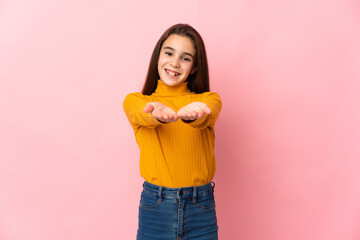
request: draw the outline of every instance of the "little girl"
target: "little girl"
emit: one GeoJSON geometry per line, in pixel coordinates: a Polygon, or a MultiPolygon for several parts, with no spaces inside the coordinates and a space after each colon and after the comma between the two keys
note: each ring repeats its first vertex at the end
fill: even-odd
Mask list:
{"type": "Polygon", "coordinates": [[[169,240],[173,239],[210,240],[218,239],[218,228],[215,208],[213,179],[216,167],[214,153],[214,126],[223,105],[217,92],[209,92],[209,80],[208,67],[204,43],[198,32],[188,24],[178,24],[169,28],[161,37],[154,48],[142,93],[132,93],[127,95],[123,103],[124,110],[134,131],[136,140],[140,149],[140,175],[145,179],[139,207],[139,222],[137,234],[137,240],[169,240]]]}

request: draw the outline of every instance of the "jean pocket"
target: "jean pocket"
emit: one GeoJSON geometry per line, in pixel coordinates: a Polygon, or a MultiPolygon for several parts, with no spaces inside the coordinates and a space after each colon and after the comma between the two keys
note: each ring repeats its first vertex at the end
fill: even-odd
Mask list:
{"type": "Polygon", "coordinates": [[[141,194],[140,205],[140,207],[145,208],[151,209],[152,208],[156,208],[160,205],[162,201],[160,197],[157,195],[151,193],[144,189],[143,190],[141,194]]]}
{"type": "Polygon", "coordinates": [[[215,203],[214,194],[212,193],[204,196],[198,196],[196,201],[197,202],[192,204],[194,204],[196,208],[203,210],[211,210],[215,209],[215,203]]]}

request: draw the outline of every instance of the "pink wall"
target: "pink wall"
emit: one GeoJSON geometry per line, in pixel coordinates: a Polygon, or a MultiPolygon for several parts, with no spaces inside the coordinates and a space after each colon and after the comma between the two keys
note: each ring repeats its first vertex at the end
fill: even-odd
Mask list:
{"type": "Polygon", "coordinates": [[[139,175],[138,159],[139,153],[132,130],[122,110],[122,100],[126,94],[141,89],[152,49],[158,38],[167,27],[178,22],[190,23],[202,34],[207,47],[211,76],[212,90],[219,92],[223,100],[223,110],[216,129],[217,174],[215,179],[217,207],[221,239],[272,240],[360,240],[360,107],[360,3],[354,0],[304,1],[221,1],[210,0],[160,1],[88,1],[2,0],[0,7],[0,240],[95,240],[136,239],[138,204],[143,180],[139,175]]]}

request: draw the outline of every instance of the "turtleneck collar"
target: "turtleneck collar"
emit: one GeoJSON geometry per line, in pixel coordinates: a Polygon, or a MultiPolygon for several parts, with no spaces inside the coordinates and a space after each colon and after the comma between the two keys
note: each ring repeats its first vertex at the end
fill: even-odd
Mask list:
{"type": "Polygon", "coordinates": [[[189,82],[186,81],[176,86],[168,86],[160,80],[158,80],[157,90],[156,88],[155,93],[155,94],[166,95],[177,95],[186,93],[190,93],[190,91],[187,86],[187,83],[189,82]]]}

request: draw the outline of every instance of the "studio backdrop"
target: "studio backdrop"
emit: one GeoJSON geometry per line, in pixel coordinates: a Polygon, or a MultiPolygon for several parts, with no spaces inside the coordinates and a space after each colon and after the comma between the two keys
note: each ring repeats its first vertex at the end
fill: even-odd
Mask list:
{"type": "Polygon", "coordinates": [[[153,48],[161,34],[169,27],[177,23],[188,23],[198,30],[204,39],[209,63],[211,90],[219,93],[223,102],[223,108],[215,129],[215,151],[217,164],[215,194],[220,240],[359,240],[360,234],[360,5],[358,0],[332,0],[324,1],[302,0],[285,1],[249,0],[118,1],[52,0],[1,0],[0,8],[0,240],[135,240],[138,221],[138,209],[143,180],[139,173],[139,150],[131,127],[123,111],[122,102],[127,93],[141,91],[153,48]]]}

